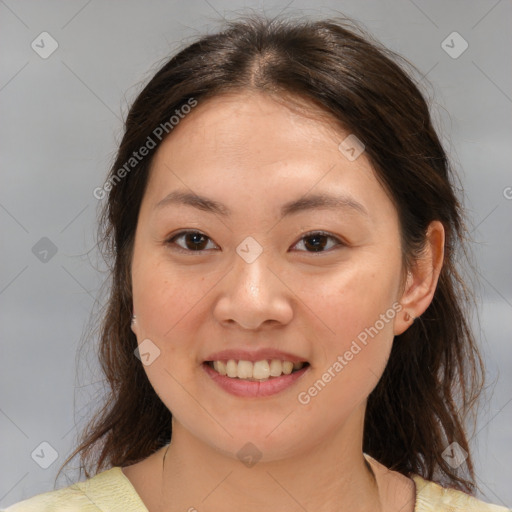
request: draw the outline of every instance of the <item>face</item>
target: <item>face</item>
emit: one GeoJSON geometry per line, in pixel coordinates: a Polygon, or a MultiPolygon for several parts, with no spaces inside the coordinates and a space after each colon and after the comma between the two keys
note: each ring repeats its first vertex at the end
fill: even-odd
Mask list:
{"type": "Polygon", "coordinates": [[[363,405],[382,374],[390,352],[400,310],[402,265],[398,216],[395,207],[379,183],[364,152],[355,161],[337,147],[350,134],[320,118],[305,117],[262,94],[225,95],[201,102],[174,130],[157,150],[139,215],[132,264],[133,301],[137,318],[134,331],[146,357],[144,368],[155,391],[172,413],[176,424],[213,449],[234,456],[248,441],[257,447],[266,461],[292,456],[337,435],[363,405]]]}

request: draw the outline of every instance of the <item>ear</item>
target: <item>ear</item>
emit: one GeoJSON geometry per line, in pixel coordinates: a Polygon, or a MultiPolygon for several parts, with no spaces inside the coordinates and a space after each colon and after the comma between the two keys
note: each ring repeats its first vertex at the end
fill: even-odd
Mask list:
{"type": "Polygon", "coordinates": [[[399,335],[406,331],[415,318],[419,317],[429,306],[433,298],[436,289],[444,258],[445,231],[441,221],[432,221],[428,227],[426,237],[427,238],[424,250],[419,258],[413,263],[413,267],[409,270],[403,293],[399,301],[403,308],[400,314],[396,318],[394,325],[394,334],[399,335]]]}

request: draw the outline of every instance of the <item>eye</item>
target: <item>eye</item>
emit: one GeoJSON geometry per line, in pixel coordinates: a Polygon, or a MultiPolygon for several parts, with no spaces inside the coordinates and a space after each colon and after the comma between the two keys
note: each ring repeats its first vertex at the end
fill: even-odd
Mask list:
{"type": "Polygon", "coordinates": [[[295,247],[301,244],[306,248],[306,252],[326,252],[334,246],[345,245],[338,238],[326,232],[321,231],[317,231],[308,233],[302,237],[300,241],[293,247],[295,247]],[[329,240],[335,242],[333,245],[329,246],[329,240]]]}
{"type": "Polygon", "coordinates": [[[177,245],[181,251],[190,252],[203,252],[207,245],[205,242],[211,239],[207,236],[197,231],[183,231],[177,234],[165,241],[166,245],[177,245]],[[176,242],[182,238],[184,245],[176,242]]]}
{"type": "MultiPolygon", "coordinates": [[[[166,245],[174,245],[178,247],[178,250],[185,252],[204,252],[208,247],[208,241],[210,241],[214,248],[218,248],[209,237],[198,231],[189,230],[180,232],[174,235],[166,241],[166,245]],[[177,240],[182,240],[182,243],[178,243],[177,240]]],[[[307,250],[304,252],[326,252],[336,246],[345,245],[336,237],[326,232],[321,231],[309,232],[304,236],[293,247],[301,245],[307,250]]]]}

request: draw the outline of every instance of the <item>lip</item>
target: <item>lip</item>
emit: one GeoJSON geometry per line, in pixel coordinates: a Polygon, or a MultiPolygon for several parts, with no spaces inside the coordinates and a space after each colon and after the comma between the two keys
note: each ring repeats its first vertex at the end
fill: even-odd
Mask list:
{"type": "MultiPolygon", "coordinates": [[[[289,388],[309,370],[310,366],[309,364],[298,370],[290,374],[272,378],[266,381],[260,382],[227,377],[219,374],[205,362],[201,366],[208,376],[225,391],[233,395],[240,397],[267,397],[281,392],[289,388]]],[[[233,356],[229,359],[235,359],[233,356]]],[[[223,359],[214,359],[218,361],[223,359]]]]}
{"type": "Polygon", "coordinates": [[[209,355],[205,361],[226,361],[231,359],[239,361],[244,360],[254,362],[269,359],[278,359],[284,361],[290,361],[294,363],[302,362],[304,363],[308,362],[305,359],[293,354],[269,348],[256,349],[258,350],[249,351],[246,349],[231,349],[213,353],[209,355]]]}

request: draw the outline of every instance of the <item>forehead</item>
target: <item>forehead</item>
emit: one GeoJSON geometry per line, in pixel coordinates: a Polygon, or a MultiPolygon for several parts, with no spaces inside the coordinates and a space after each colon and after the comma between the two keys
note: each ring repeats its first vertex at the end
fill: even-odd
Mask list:
{"type": "MultiPolygon", "coordinates": [[[[202,101],[188,114],[184,116],[158,148],[152,165],[153,169],[171,168],[177,172],[186,167],[189,173],[201,173],[201,169],[209,171],[203,173],[202,179],[214,178],[222,174],[231,174],[232,179],[245,173],[245,179],[260,176],[264,178],[275,173],[277,168],[292,178],[301,179],[304,166],[313,166],[325,171],[333,165],[345,165],[338,146],[349,134],[338,121],[314,104],[301,98],[277,98],[261,93],[248,93],[225,94],[202,101]]],[[[358,163],[350,166],[371,168],[363,154],[358,163]]]]}
{"type": "MultiPolygon", "coordinates": [[[[310,148],[328,140],[336,144],[343,132],[343,125],[332,116],[311,101],[295,96],[278,96],[255,92],[241,92],[220,95],[201,101],[175,128],[170,136],[163,142],[162,146],[170,145],[175,146],[186,138],[189,144],[197,144],[199,150],[203,145],[227,149],[234,146],[246,147],[249,149],[263,139],[294,143],[300,141],[310,148]]],[[[279,149],[272,143],[272,151],[279,149]]]]}
{"type": "Polygon", "coordinates": [[[285,203],[307,193],[329,191],[358,196],[362,203],[383,200],[384,191],[375,176],[372,166],[364,153],[351,162],[338,147],[350,134],[335,120],[316,105],[296,98],[291,104],[277,101],[265,94],[249,93],[222,95],[201,102],[183,118],[159,147],[153,161],[147,193],[154,205],[173,190],[187,188],[190,192],[217,198],[227,204],[243,200],[246,208],[258,201],[285,203]]]}

